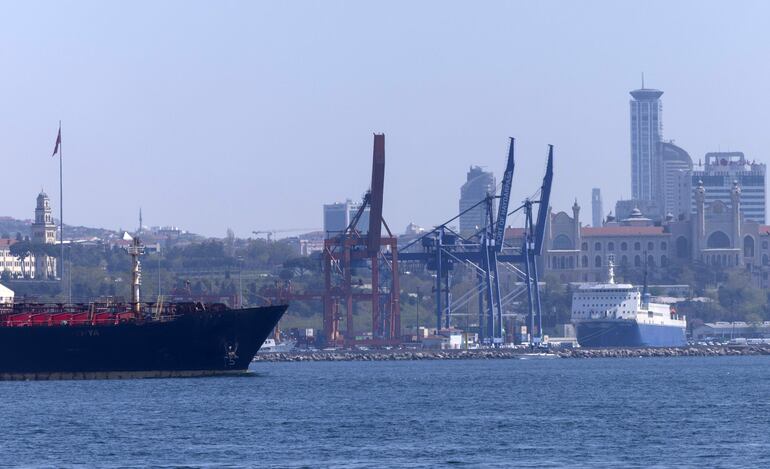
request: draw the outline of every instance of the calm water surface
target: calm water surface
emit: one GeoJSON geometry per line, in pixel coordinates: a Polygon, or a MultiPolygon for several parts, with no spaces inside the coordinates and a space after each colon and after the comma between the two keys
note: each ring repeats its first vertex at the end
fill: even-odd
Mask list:
{"type": "Polygon", "coordinates": [[[727,357],[717,358],[444,361],[313,363],[260,363],[253,366],[256,376],[243,378],[0,383],[0,466],[88,467],[204,466],[353,467],[428,467],[446,465],[469,467],[555,467],[560,466],[653,467],[770,467],[770,357],[727,357]]]}

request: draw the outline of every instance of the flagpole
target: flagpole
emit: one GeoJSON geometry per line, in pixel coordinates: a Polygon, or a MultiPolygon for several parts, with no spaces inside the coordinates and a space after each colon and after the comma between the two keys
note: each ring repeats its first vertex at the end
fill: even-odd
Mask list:
{"type": "MultiPolygon", "coordinates": [[[[64,286],[65,267],[64,252],[64,239],[63,216],[63,172],[62,143],[60,140],[58,148],[60,159],[60,205],[60,247],[61,255],[60,259],[61,265],[61,282],[63,288],[64,286]]],[[[61,119],[59,122],[59,137],[61,134],[61,119]]],[[[67,299],[71,302],[71,298],[67,299]]]]}

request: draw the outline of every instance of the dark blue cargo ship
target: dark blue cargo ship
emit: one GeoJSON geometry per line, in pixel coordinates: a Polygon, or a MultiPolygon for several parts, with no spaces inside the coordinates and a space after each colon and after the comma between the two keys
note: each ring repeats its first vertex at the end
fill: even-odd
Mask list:
{"type": "Polygon", "coordinates": [[[0,380],[171,377],[243,374],[257,351],[287,309],[286,305],[231,309],[222,304],[178,303],[168,305],[154,312],[149,304],[144,314],[136,314],[134,305],[40,305],[18,304],[0,313],[0,380]]]}
{"type": "Polygon", "coordinates": [[[188,302],[161,304],[142,304],[139,300],[141,269],[139,258],[144,250],[136,237],[128,250],[133,260],[131,302],[120,304],[9,304],[0,306],[0,380],[183,377],[241,374],[246,372],[250,362],[287,309],[287,305],[232,309],[223,304],[207,304],[188,302]]]}

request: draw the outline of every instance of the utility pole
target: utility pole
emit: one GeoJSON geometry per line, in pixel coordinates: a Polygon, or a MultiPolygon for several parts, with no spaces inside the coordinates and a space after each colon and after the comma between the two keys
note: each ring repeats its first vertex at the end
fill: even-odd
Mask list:
{"type": "Polygon", "coordinates": [[[416,316],[416,333],[419,339],[420,322],[419,318],[419,314],[421,298],[421,291],[419,287],[418,286],[416,291],[417,295],[417,299],[416,316]]]}
{"type": "Polygon", "coordinates": [[[243,298],[242,279],[243,261],[243,257],[238,257],[239,267],[239,307],[243,309],[243,298]]]}

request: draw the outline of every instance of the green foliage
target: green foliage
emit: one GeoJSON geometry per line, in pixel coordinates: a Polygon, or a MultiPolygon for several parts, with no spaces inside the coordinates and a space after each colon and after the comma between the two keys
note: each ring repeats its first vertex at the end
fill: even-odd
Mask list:
{"type": "Polygon", "coordinates": [[[283,264],[284,269],[291,269],[296,275],[301,277],[309,273],[319,272],[321,269],[320,259],[306,256],[301,256],[288,259],[283,264]]]}
{"type": "Polygon", "coordinates": [[[273,267],[284,263],[291,258],[296,257],[294,250],[288,242],[282,240],[269,242],[263,239],[250,239],[245,241],[245,245],[236,248],[235,255],[243,258],[244,265],[249,268],[263,269],[273,267]]]}
{"type": "Polygon", "coordinates": [[[767,297],[757,288],[753,286],[745,273],[731,273],[728,277],[727,282],[718,288],[718,302],[729,314],[732,318],[742,319],[749,314],[754,314],[761,317],[767,305],[767,297]]]}
{"type": "Polygon", "coordinates": [[[223,267],[234,266],[236,262],[234,258],[226,256],[224,243],[217,240],[209,240],[199,243],[194,243],[180,247],[175,247],[169,250],[166,254],[166,258],[175,266],[183,268],[219,268],[223,267]]]}
{"type": "Polygon", "coordinates": [[[546,275],[543,279],[545,285],[541,290],[541,308],[543,315],[544,327],[551,327],[557,324],[569,323],[571,315],[572,290],[569,286],[559,282],[558,278],[552,275],[546,275]]]}

